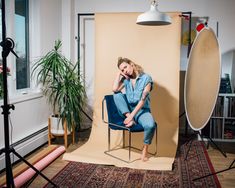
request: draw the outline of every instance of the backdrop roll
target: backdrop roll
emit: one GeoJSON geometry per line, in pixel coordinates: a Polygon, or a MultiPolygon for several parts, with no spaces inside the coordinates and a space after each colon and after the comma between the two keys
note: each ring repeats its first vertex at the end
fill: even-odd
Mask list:
{"type": "MultiPolygon", "coordinates": [[[[95,15],[95,41],[96,45],[95,70],[95,91],[94,114],[91,134],[87,143],[73,152],[64,155],[64,159],[68,160],[93,163],[110,164],[127,167],[146,169],[171,170],[175,155],[178,142],[179,99],[179,78],[180,54],[181,18],[178,16],[182,13],[170,13],[172,20],[172,24],[168,26],[140,26],[135,24],[138,13],[100,13],[95,15]],[[107,135],[107,125],[102,122],[101,111],[101,104],[104,96],[112,93],[112,84],[118,70],[117,65],[118,56],[127,57],[144,68],[145,72],[152,76],[154,83],[154,87],[151,93],[151,107],[153,115],[158,124],[157,147],[157,157],[151,157],[149,161],[144,163],[138,160],[130,164],[127,164],[107,156],[103,152],[108,148],[107,135]]],[[[135,133],[132,138],[134,146],[142,148],[143,144],[143,133],[135,133]]],[[[112,147],[122,144],[121,133],[112,132],[112,147]]],[[[121,150],[116,154],[128,158],[126,150],[121,150]]],[[[154,140],[150,147],[150,151],[155,150],[154,140]]],[[[140,153],[135,153],[131,155],[140,159],[140,153]]]]}

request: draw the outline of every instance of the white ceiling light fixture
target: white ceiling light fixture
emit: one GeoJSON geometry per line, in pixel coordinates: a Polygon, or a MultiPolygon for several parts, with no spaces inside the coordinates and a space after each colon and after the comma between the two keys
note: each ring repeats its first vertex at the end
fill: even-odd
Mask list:
{"type": "Polygon", "coordinates": [[[168,15],[164,13],[158,11],[157,7],[158,5],[157,1],[153,0],[151,3],[151,7],[150,10],[138,16],[136,23],[136,24],[143,25],[156,26],[167,25],[171,24],[171,17],[168,15]]]}

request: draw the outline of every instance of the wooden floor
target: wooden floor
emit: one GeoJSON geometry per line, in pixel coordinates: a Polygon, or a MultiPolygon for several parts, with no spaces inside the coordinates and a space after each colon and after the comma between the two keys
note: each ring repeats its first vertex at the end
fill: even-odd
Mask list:
{"type": "MultiPolygon", "coordinates": [[[[211,147],[208,149],[208,153],[212,163],[216,172],[226,169],[228,169],[231,164],[235,159],[235,143],[221,143],[219,146],[226,152],[227,158],[226,158],[216,149],[211,147]]],[[[235,168],[234,168],[227,171],[217,174],[217,176],[221,184],[222,188],[234,188],[235,186],[235,168]]],[[[232,165],[235,167],[235,164],[232,165]]]]}
{"type": "MultiPolygon", "coordinates": [[[[227,158],[226,158],[216,149],[210,146],[208,150],[208,153],[212,163],[216,171],[227,169],[232,162],[235,158],[235,143],[231,143],[233,144],[220,144],[219,147],[224,149],[225,150],[227,154],[227,158]]],[[[235,168],[225,172],[217,174],[219,180],[221,184],[222,188],[234,188],[235,186],[235,168]]],[[[43,171],[43,172],[48,178],[52,178],[69,162],[62,160],[62,156],[57,159],[44,170],[43,171]]],[[[29,187],[36,188],[40,188],[47,184],[47,181],[42,178],[43,177],[38,176],[33,181],[29,186],[29,187]]],[[[86,136],[89,134],[85,133],[86,134],[87,134],[85,137],[80,136],[79,141],[74,145],[70,145],[68,149],[67,148],[67,152],[70,152],[76,149],[82,145],[86,142],[89,136],[86,136]]],[[[39,151],[43,148],[41,148],[37,151],[39,151]]],[[[35,153],[31,155],[35,155],[37,153],[35,153]]],[[[54,141],[57,142],[59,141],[54,141]]],[[[45,147],[47,146],[42,146],[45,147]]]]}

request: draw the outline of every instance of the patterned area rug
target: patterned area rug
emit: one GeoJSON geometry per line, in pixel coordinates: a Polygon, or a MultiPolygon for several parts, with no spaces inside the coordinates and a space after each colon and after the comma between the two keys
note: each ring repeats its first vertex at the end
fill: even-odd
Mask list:
{"type": "MultiPolygon", "coordinates": [[[[183,187],[188,188],[205,187],[203,188],[211,187],[209,188],[221,187],[216,175],[210,176],[199,180],[193,181],[193,179],[215,172],[212,165],[207,152],[204,146],[201,142],[194,141],[188,155],[187,160],[184,160],[189,145],[184,144],[180,146],[177,152],[177,155],[174,162],[172,171],[160,171],[142,170],[138,170],[126,168],[120,168],[112,166],[99,165],[86,163],[70,162],[66,165],[64,169],[59,172],[52,180],[57,185],[62,188],[68,188],[77,187],[88,188],[95,187],[99,188],[110,187],[134,187],[132,188],[141,187],[147,188],[164,187],[183,187]]],[[[53,186],[49,183],[44,187],[48,188],[53,186]]]]}

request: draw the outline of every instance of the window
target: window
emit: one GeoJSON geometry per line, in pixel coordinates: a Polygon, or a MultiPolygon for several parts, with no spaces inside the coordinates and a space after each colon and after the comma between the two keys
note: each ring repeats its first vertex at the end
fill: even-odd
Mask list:
{"type": "MultiPolygon", "coordinates": [[[[11,76],[8,81],[8,87],[10,95],[15,95],[15,91],[19,90],[24,89],[30,88],[30,84],[29,53],[29,10],[28,6],[29,0],[15,0],[11,1],[6,1],[5,4],[6,30],[7,32],[6,37],[10,37],[14,40],[15,44],[14,50],[20,58],[15,58],[16,63],[8,63],[8,67],[12,69],[11,76]],[[13,23],[9,21],[14,20],[13,23]]],[[[2,41],[2,20],[0,20],[0,41],[2,41]]],[[[8,58],[8,62],[12,62],[13,58],[8,58]]],[[[2,57],[0,53],[0,65],[2,62],[2,57]]],[[[0,10],[0,18],[2,17],[2,13],[0,10]]],[[[2,51],[1,47],[0,51],[2,51]]]]}
{"type": "Polygon", "coordinates": [[[29,19],[28,12],[29,14],[28,7],[28,0],[15,0],[15,27],[14,25],[15,33],[15,51],[19,57],[19,58],[16,59],[16,89],[23,89],[28,88],[30,87],[29,58],[29,19]]]}

